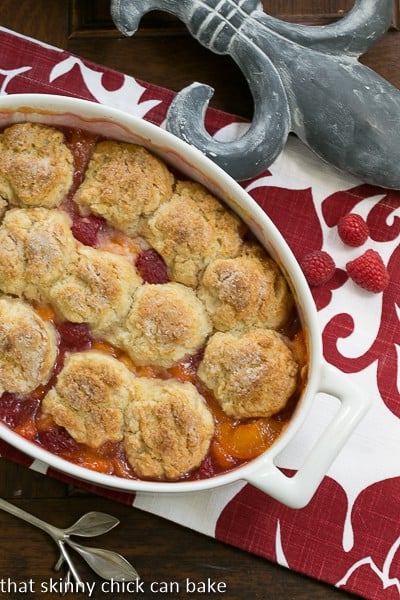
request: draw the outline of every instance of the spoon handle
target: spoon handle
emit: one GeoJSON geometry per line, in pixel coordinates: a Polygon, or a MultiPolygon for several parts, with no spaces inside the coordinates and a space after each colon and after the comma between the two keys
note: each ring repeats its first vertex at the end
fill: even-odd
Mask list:
{"type": "Polygon", "coordinates": [[[20,508],[8,502],[2,498],[0,498],[0,509],[19,518],[44,531],[47,533],[56,541],[63,539],[63,535],[61,531],[57,528],[44,521],[20,508]]]}
{"type": "Polygon", "coordinates": [[[80,585],[84,585],[68,553],[64,543],[61,539],[57,544],[59,547],[60,551],[63,558],[67,564],[69,569],[67,575],[69,577],[68,573],[72,574],[73,577],[76,583],[80,585]]]}

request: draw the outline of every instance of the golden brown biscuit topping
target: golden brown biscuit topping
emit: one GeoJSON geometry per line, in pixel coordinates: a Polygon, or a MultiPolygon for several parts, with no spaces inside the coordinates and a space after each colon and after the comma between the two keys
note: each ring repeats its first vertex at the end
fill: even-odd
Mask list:
{"type": "Polygon", "coordinates": [[[37,123],[23,123],[13,125],[4,130],[0,138],[0,197],[8,201],[11,205],[24,206],[30,206],[55,207],[59,205],[71,187],[73,179],[73,156],[64,142],[64,137],[62,133],[54,128],[37,123]]]}
{"type": "Polygon", "coordinates": [[[64,276],[50,288],[48,297],[50,302],[65,319],[77,323],[88,323],[93,329],[102,331],[119,322],[121,318],[125,317],[129,309],[134,291],[141,283],[141,279],[127,259],[122,256],[88,247],[79,245],[72,261],[64,276]]]}
{"type": "Polygon", "coordinates": [[[8,210],[0,227],[0,245],[4,250],[0,257],[0,288],[3,292],[38,300],[46,299],[50,286],[64,276],[75,251],[76,243],[71,231],[71,220],[65,211],[57,209],[33,208],[34,209],[12,209],[8,210]]]}
{"type": "Polygon", "coordinates": [[[122,441],[124,429],[124,411],[133,396],[131,392],[133,377],[122,363],[112,357],[93,351],[71,354],[66,358],[64,367],[58,377],[56,385],[49,391],[42,401],[42,407],[44,414],[50,413],[57,424],[63,426],[75,440],[96,448],[108,441],[122,441]]]}
{"type": "Polygon", "coordinates": [[[289,341],[275,331],[269,330],[253,330],[240,336],[227,333],[217,333],[212,337],[207,345],[204,356],[198,370],[198,375],[201,380],[214,394],[225,413],[235,418],[258,417],[269,417],[283,409],[296,389],[298,366],[289,345],[289,341]]]}
{"type": "Polygon", "coordinates": [[[117,228],[127,233],[134,235],[138,233],[143,220],[147,219],[159,206],[165,200],[169,198],[172,192],[173,176],[164,163],[140,146],[126,143],[110,141],[104,141],[97,144],[89,163],[85,178],[75,197],[76,203],[83,209],[105,218],[109,222],[117,228]]]}
{"type": "Polygon", "coordinates": [[[210,263],[205,271],[198,289],[198,294],[209,312],[215,329],[219,331],[243,331],[259,327],[277,329],[283,326],[288,319],[293,305],[293,300],[286,281],[277,267],[276,263],[265,255],[255,256],[247,254],[244,244],[244,250],[237,258],[223,259],[218,259],[210,263]]]}
{"type": "Polygon", "coordinates": [[[243,224],[200,184],[189,182],[178,182],[175,190],[169,201],[162,204],[143,228],[143,235],[164,259],[170,270],[174,280],[189,286],[196,287],[202,272],[211,261],[219,257],[233,257],[239,254],[242,243],[243,224]]]}
{"type": "Polygon", "coordinates": [[[124,349],[137,365],[155,365],[167,367],[171,366],[186,356],[193,354],[202,347],[211,331],[211,325],[203,305],[191,289],[174,282],[163,284],[145,284],[135,293],[130,311],[125,320],[121,322],[121,326],[107,332],[103,335],[107,340],[124,349]]]}
{"type": "Polygon", "coordinates": [[[134,400],[126,409],[126,431],[124,442],[128,460],[139,475],[146,478],[159,478],[176,479],[183,473],[190,471],[199,466],[208,450],[214,430],[213,418],[202,397],[191,383],[182,383],[171,380],[162,381],[157,379],[137,378],[134,383],[134,400]]]}
{"type": "Polygon", "coordinates": [[[50,377],[57,355],[57,336],[55,328],[50,324],[42,320],[36,312],[30,305],[18,299],[2,295],[0,299],[0,395],[4,392],[19,393],[25,393],[35,390],[38,386],[46,383],[50,377]]]}

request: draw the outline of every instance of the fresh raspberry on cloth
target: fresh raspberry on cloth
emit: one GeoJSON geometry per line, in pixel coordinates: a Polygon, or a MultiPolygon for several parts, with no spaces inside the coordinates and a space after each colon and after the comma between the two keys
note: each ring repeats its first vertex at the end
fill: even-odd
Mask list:
{"type": "Polygon", "coordinates": [[[369,229],[367,224],[361,216],[355,213],[348,213],[340,218],[338,225],[338,232],[339,236],[344,243],[350,246],[354,246],[355,247],[360,246],[365,243],[369,236],[369,229]]]}
{"type": "Polygon", "coordinates": [[[312,286],[320,286],[328,282],[332,277],[336,268],[334,261],[330,255],[325,251],[319,250],[315,250],[302,257],[300,264],[307,281],[312,286]]]}
{"type": "Polygon", "coordinates": [[[387,286],[389,282],[389,275],[380,255],[377,251],[370,249],[361,254],[362,255],[346,264],[346,270],[351,279],[360,286],[369,291],[375,293],[382,292],[387,286]]]}

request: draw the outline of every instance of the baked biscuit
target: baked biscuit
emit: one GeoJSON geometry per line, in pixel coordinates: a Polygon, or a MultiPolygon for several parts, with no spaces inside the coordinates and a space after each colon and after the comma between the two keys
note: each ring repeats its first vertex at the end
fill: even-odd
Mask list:
{"type": "Polygon", "coordinates": [[[4,293],[18,296],[22,296],[26,288],[26,275],[25,248],[24,239],[26,230],[20,228],[13,210],[9,210],[6,214],[0,227],[0,291],[4,293]]]}
{"type": "Polygon", "coordinates": [[[58,425],[64,427],[75,441],[86,444],[91,447],[96,448],[108,441],[118,442],[122,440],[124,429],[124,410],[132,398],[132,388],[133,376],[123,364],[111,356],[95,351],[88,351],[71,354],[67,356],[63,368],[59,374],[55,385],[47,394],[42,401],[42,410],[45,415],[50,414],[58,425]]]}
{"type": "Polygon", "coordinates": [[[230,259],[218,259],[212,262],[206,269],[197,292],[211,317],[214,327],[219,331],[243,332],[252,328],[263,328],[278,329],[288,320],[293,304],[293,299],[285,279],[274,261],[265,255],[258,256],[243,254],[236,258],[230,259]]]}
{"type": "Polygon", "coordinates": [[[128,461],[139,477],[174,480],[184,475],[200,465],[207,453],[214,431],[213,418],[202,397],[191,383],[145,378],[136,378],[134,382],[134,401],[127,406],[125,414],[126,419],[124,445],[128,461]]]}
{"type": "Polygon", "coordinates": [[[163,203],[149,220],[143,230],[143,234],[150,244],[164,258],[174,280],[189,286],[196,287],[200,275],[206,266],[215,258],[234,257],[238,255],[242,244],[243,224],[234,214],[229,211],[207,190],[199,184],[191,182],[179,182],[171,199],[167,202],[163,203]]]}
{"type": "Polygon", "coordinates": [[[198,299],[193,290],[175,282],[163,284],[145,284],[136,292],[133,303],[126,320],[119,329],[107,336],[108,340],[121,346],[137,365],[153,365],[169,367],[187,355],[192,354],[202,346],[211,331],[211,325],[206,312],[202,304],[198,299]]]}
{"type": "Polygon", "coordinates": [[[104,218],[118,229],[130,234],[136,234],[140,227],[142,220],[148,218],[158,207],[165,200],[171,196],[174,178],[165,164],[144,148],[134,144],[112,141],[104,141],[97,144],[91,159],[83,182],[74,198],[75,202],[86,212],[89,211],[104,218]]]}
{"type": "Polygon", "coordinates": [[[240,336],[236,336],[230,333],[217,333],[210,339],[198,371],[199,378],[213,393],[226,414],[234,418],[269,417],[283,409],[296,388],[298,366],[285,338],[273,330],[253,330],[240,336]]]}
{"type": "Polygon", "coordinates": [[[42,300],[46,295],[46,289],[55,281],[64,275],[68,264],[75,250],[75,242],[70,229],[71,221],[66,212],[57,209],[32,208],[34,209],[12,209],[7,211],[0,229],[0,244],[2,251],[0,258],[0,289],[4,292],[19,295],[25,294],[29,299],[42,300]]]}
{"type": "Polygon", "coordinates": [[[30,305],[18,299],[3,295],[0,299],[0,395],[5,391],[12,393],[28,393],[48,381],[57,355],[57,337],[55,329],[50,323],[43,321],[30,305]]]}
{"type": "Polygon", "coordinates": [[[64,276],[68,265],[75,251],[75,241],[70,229],[71,221],[66,212],[58,209],[32,208],[34,209],[12,209],[7,212],[0,229],[0,244],[2,251],[0,258],[0,289],[4,292],[19,295],[24,294],[27,298],[41,301],[46,298],[46,291],[51,284],[64,276]]]}
{"type": "Polygon", "coordinates": [[[119,321],[126,316],[131,305],[133,292],[143,282],[134,267],[126,257],[79,244],[78,243],[74,259],[63,278],[52,286],[48,296],[49,300],[64,319],[77,323],[87,322],[94,331],[100,331],[119,321]]]}
{"type": "Polygon", "coordinates": [[[61,202],[69,190],[73,180],[74,167],[72,154],[64,142],[64,137],[61,131],[51,127],[37,123],[20,123],[8,127],[0,136],[0,196],[12,205],[29,207],[38,206],[49,208],[59,206],[61,202]]]}

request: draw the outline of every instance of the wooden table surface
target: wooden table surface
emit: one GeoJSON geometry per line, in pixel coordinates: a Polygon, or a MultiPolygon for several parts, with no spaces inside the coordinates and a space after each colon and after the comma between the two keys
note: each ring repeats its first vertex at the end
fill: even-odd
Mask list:
{"type": "MultiPolygon", "coordinates": [[[[28,511],[59,526],[67,526],[85,512],[94,509],[111,513],[120,519],[121,526],[99,539],[101,546],[120,552],[135,565],[145,583],[145,591],[121,589],[108,594],[100,593],[100,580],[83,571],[97,585],[91,598],[123,598],[130,597],[153,598],[160,595],[149,591],[149,582],[182,582],[187,578],[194,582],[211,581],[226,583],[226,591],[222,594],[188,594],[184,591],[164,595],[164,597],[189,597],[273,600],[327,600],[351,598],[349,594],[303,576],[150,514],[91,495],[13,464],[3,459],[0,463],[0,495],[28,511]]],[[[226,57],[212,55],[193,40],[178,21],[159,12],[148,16],[137,34],[131,39],[122,39],[111,23],[108,0],[3,0],[0,4],[0,25],[68,50],[81,56],[155,84],[177,90],[195,80],[208,83],[216,89],[211,105],[251,119],[252,101],[245,81],[238,68],[226,57]]],[[[60,578],[52,569],[57,559],[56,546],[45,534],[4,513],[0,513],[0,592],[6,598],[50,598],[58,594],[44,591],[45,585],[60,578]],[[15,586],[19,591],[7,593],[7,587],[12,590],[15,586]]],[[[264,6],[274,7],[274,15],[306,23],[324,23],[338,16],[353,5],[353,0],[313,2],[309,0],[276,0],[272,2],[265,1],[264,6]]],[[[395,85],[400,88],[400,33],[396,27],[398,18],[395,10],[394,27],[361,59],[395,85]]],[[[82,594],[67,594],[66,598],[81,598],[82,594]]]]}

